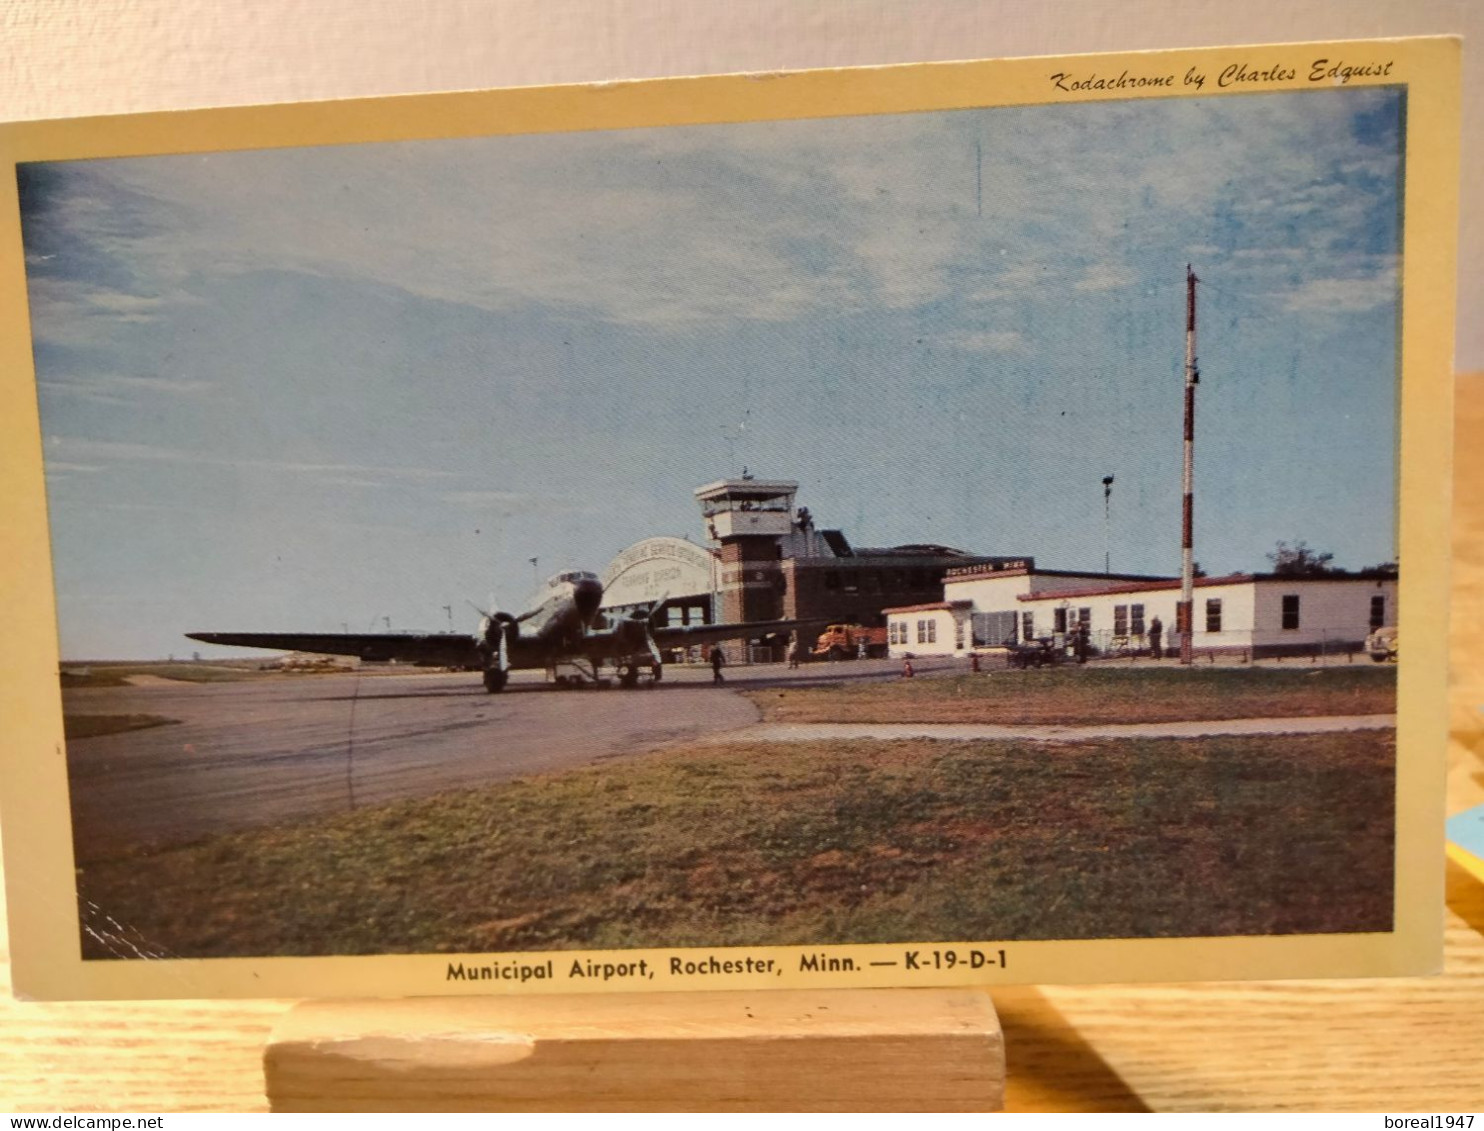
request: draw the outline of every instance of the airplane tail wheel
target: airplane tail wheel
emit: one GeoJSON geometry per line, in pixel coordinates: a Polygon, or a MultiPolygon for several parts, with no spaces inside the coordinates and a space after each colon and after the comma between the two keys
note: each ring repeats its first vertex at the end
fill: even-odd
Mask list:
{"type": "Polygon", "coordinates": [[[500,692],[505,686],[508,680],[508,673],[495,668],[484,670],[484,686],[487,692],[492,694],[500,692]]]}
{"type": "Polygon", "coordinates": [[[626,666],[620,670],[619,677],[620,684],[623,688],[627,689],[635,687],[638,683],[639,673],[636,667],[626,666]]]}

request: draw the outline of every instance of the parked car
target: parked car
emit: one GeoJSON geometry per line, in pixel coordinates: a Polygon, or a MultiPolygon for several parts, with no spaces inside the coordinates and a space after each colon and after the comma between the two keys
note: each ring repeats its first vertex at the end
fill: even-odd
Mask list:
{"type": "Polygon", "coordinates": [[[1389,662],[1396,663],[1398,656],[1398,630],[1395,625],[1377,629],[1370,633],[1365,640],[1365,649],[1375,663],[1389,662]]]}
{"type": "Polygon", "coordinates": [[[1059,665],[1065,658],[1064,650],[1057,647],[1053,638],[1047,637],[1020,643],[1007,643],[1008,659],[1010,666],[1023,669],[1059,665]]]}

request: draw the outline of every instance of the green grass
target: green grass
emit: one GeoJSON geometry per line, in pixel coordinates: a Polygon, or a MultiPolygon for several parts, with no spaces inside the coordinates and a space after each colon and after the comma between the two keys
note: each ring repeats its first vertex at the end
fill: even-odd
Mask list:
{"type": "Polygon", "coordinates": [[[220,663],[176,662],[105,662],[62,664],[60,679],[63,688],[128,686],[131,676],[150,676],[191,683],[231,682],[270,677],[278,673],[259,670],[258,661],[232,661],[220,663]]]}
{"type": "Polygon", "coordinates": [[[749,692],[769,722],[1087,724],[1392,713],[1395,709],[1395,668],[1367,666],[1316,668],[1139,668],[1067,667],[1045,670],[1008,670],[943,677],[749,692]]]}
{"type": "Polygon", "coordinates": [[[80,715],[66,714],[64,718],[64,732],[67,739],[83,739],[177,723],[179,720],[148,714],[100,715],[80,715]]]}
{"type": "MultiPolygon", "coordinates": [[[[1391,914],[1394,738],[1373,731],[1296,737],[1105,741],[1064,745],[924,741],[727,746],[663,752],[567,773],[375,807],[310,824],[229,835],[89,866],[79,873],[79,895],[98,934],[186,957],[891,941],[905,939],[1063,939],[1387,930],[1391,914]]],[[[109,958],[116,946],[84,932],[85,955],[109,958]]]]}

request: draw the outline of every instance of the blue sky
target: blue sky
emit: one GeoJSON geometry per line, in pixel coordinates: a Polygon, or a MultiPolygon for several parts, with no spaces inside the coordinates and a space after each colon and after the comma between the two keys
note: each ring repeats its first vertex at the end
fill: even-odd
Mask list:
{"type": "Polygon", "coordinates": [[[1178,572],[1185,263],[1201,276],[1195,556],[1210,573],[1263,568],[1277,540],[1304,540],[1353,568],[1394,558],[1400,93],[1369,89],[59,163],[22,170],[23,215],[64,657],[149,656],[192,651],[185,630],[429,628],[470,628],[473,602],[519,607],[539,569],[600,568],[623,547],[652,534],[702,536],[692,488],[738,470],[800,481],[799,501],[861,546],[932,540],[991,554],[1033,554],[1045,567],[1101,569],[1104,551],[1102,476],[1115,474],[1109,552],[1115,571],[1178,572]]]}

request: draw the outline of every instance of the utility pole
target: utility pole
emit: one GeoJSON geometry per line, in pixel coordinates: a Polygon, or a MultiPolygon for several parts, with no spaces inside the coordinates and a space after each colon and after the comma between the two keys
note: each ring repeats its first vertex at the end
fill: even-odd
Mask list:
{"type": "Polygon", "coordinates": [[[1105,543],[1105,575],[1111,575],[1110,539],[1111,525],[1110,499],[1112,486],[1115,481],[1115,475],[1109,474],[1102,479],[1105,507],[1104,539],[1105,543]]]}
{"type": "Polygon", "coordinates": [[[1191,266],[1187,263],[1187,316],[1184,403],[1182,550],[1181,596],[1177,606],[1176,629],[1180,634],[1180,664],[1189,665],[1192,661],[1194,560],[1193,555],[1193,453],[1195,418],[1195,393],[1199,378],[1196,354],[1196,285],[1198,281],[1191,266]]]}

